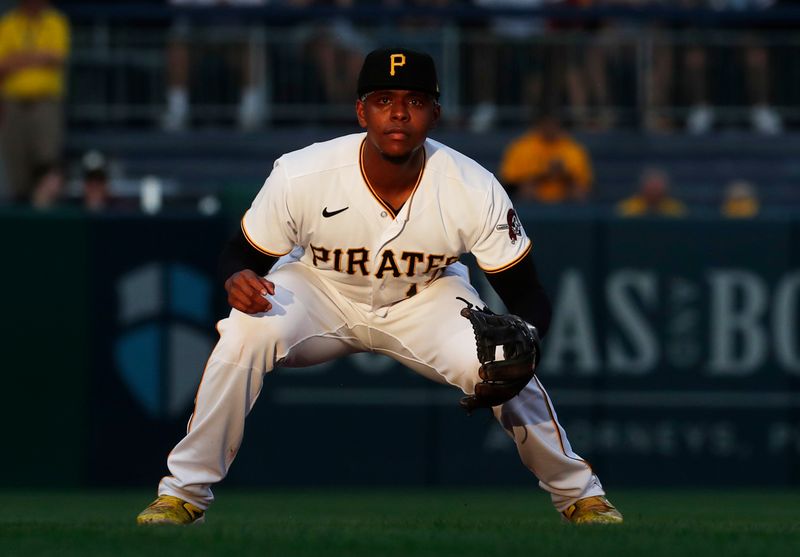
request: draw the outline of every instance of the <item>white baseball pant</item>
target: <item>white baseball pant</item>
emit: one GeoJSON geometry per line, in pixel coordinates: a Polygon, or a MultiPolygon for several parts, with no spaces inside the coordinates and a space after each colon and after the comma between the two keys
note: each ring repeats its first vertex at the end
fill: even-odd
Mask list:
{"type": "MultiPolygon", "coordinates": [[[[219,340],[208,361],[197,394],[195,408],[186,435],[168,456],[170,475],[161,480],[158,495],[174,495],[205,510],[213,501],[211,486],[225,477],[242,442],[245,419],[261,391],[264,374],[278,366],[299,367],[317,364],[348,354],[366,351],[385,354],[426,377],[458,387],[466,394],[473,394],[479,367],[471,323],[459,314],[465,304],[457,296],[483,307],[478,294],[464,276],[449,272],[411,298],[390,306],[382,317],[365,305],[345,298],[304,264],[294,261],[272,271],[267,278],[276,284],[270,312],[250,316],[234,309],[227,318],[218,322],[219,340]]],[[[580,498],[605,494],[590,465],[573,452],[549,398],[537,377],[518,396],[493,410],[495,417],[515,442],[522,461],[538,477],[540,486],[550,493],[554,505],[560,512],[580,498]]]]}

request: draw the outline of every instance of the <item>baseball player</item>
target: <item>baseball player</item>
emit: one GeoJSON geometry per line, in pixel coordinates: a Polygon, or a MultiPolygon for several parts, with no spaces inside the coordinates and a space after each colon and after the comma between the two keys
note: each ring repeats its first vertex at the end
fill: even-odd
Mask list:
{"type": "Polygon", "coordinates": [[[487,406],[516,443],[522,462],[532,471],[566,520],[576,523],[622,523],[622,515],[611,505],[591,467],[573,451],[545,390],[533,373],[536,333],[546,334],[551,310],[530,254],[532,248],[508,197],[493,175],[469,158],[426,136],[440,119],[439,90],[433,59],[428,55],[397,47],[369,52],[358,77],[357,119],[364,132],[316,144],[280,157],[241,222],[241,232],[228,243],[220,263],[232,312],[218,324],[220,338],[205,368],[186,434],[167,458],[171,474],[160,481],[157,499],[137,517],[140,524],[185,524],[201,521],[213,498],[211,486],[225,477],[242,441],[245,419],[261,391],[264,374],[278,366],[311,366],[344,355],[367,351],[387,355],[426,377],[461,389],[467,396],[462,402],[468,409],[487,406]],[[473,310],[484,306],[458,256],[469,251],[516,319],[473,310]],[[526,365],[503,367],[507,362],[493,362],[495,345],[503,343],[508,362],[521,353],[526,365]],[[521,351],[500,339],[520,338],[521,351]],[[521,368],[527,375],[503,384],[521,368]],[[501,322],[505,328],[501,333],[486,330],[501,322]],[[498,386],[511,392],[497,394],[498,386]]]}

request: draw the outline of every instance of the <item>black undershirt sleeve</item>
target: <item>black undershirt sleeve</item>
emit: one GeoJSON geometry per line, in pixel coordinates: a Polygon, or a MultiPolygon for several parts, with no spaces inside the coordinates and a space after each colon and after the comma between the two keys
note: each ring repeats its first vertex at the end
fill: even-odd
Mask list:
{"type": "Polygon", "coordinates": [[[218,277],[223,285],[232,274],[248,268],[261,276],[265,276],[279,258],[267,255],[259,251],[248,242],[240,227],[237,232],[231,238],[223,249],[218,262],[218,277]]]}
{"type": "Polygon", "coordinates": [[[550,325],[552,310],[550,301],[539,279],[533,257],[530,253],[529,255],[510,268],[497,273],[486,273],[489,282],[511,313],[520,317],[537,328],[540,338],[545,336],[550,325]]]}

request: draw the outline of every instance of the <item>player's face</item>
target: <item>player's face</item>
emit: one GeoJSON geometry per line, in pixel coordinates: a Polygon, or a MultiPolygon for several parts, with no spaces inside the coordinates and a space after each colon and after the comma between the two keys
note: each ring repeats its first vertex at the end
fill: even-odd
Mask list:
{"type": "Polygon", "coordinates": [[[356,108],[359,124],[367,130],[367,136],[371,143],[384,157],[401,159],[412,155],[424,142],[428,133],[436,124],[440,115],[440,107],[432,96],[422,92],[399,90],[371,92],[363,101],[358,99],[356,108]]]}

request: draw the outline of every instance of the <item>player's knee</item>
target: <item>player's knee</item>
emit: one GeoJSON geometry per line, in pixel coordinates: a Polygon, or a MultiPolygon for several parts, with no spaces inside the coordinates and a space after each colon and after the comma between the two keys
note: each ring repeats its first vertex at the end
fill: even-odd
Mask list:
{"type": "Polygon", "coordinates": [[[251,315],[233,310],[228,318],[220,322],[218,328],[221,336],[220,343],[235,350],[240,353],[251,352],[274,352],[276,344],[280,341],[280,334],[277,324],[274,319],[261,315],[251,315]]]}

